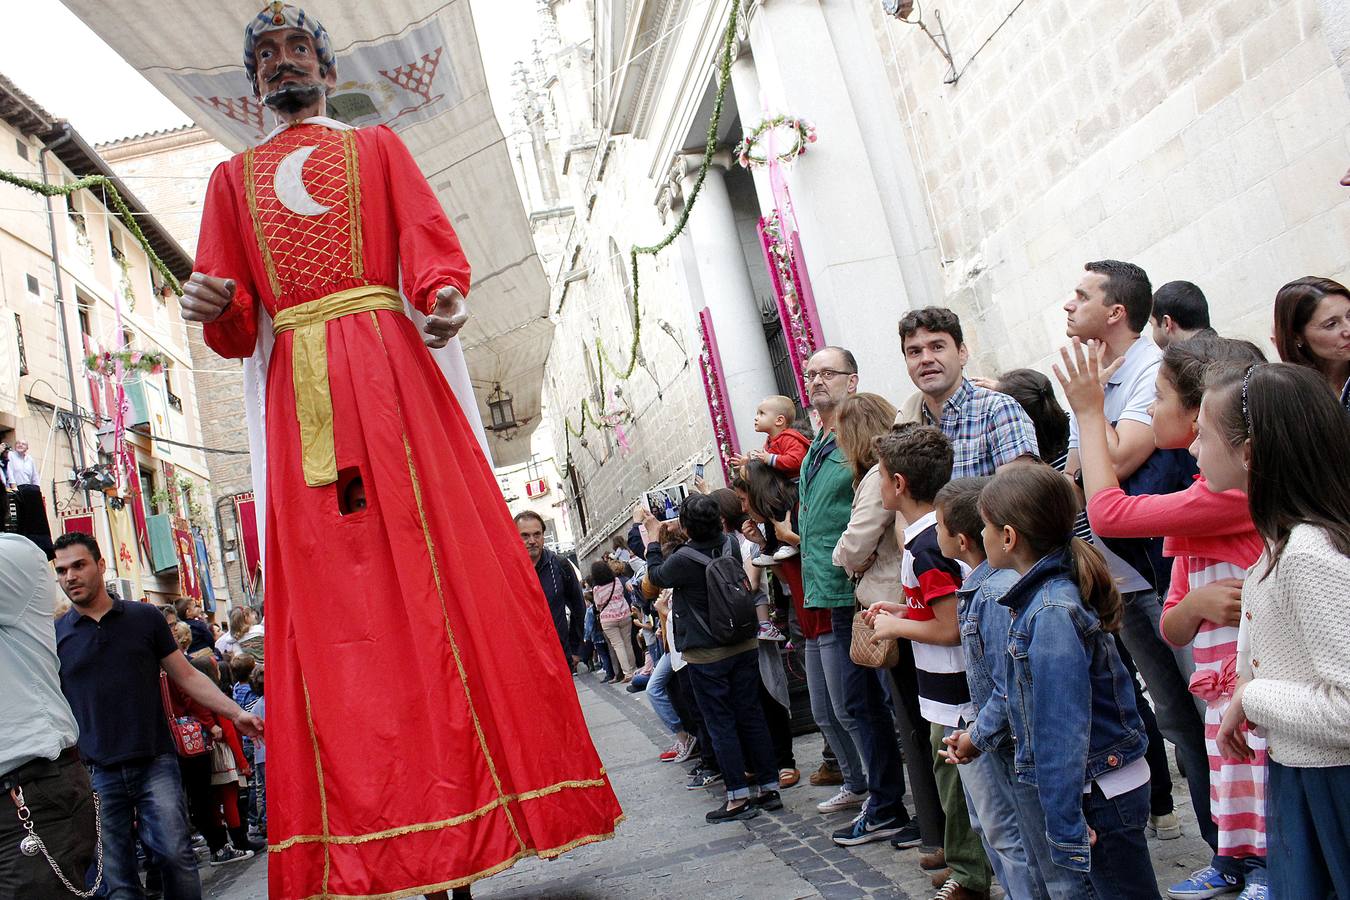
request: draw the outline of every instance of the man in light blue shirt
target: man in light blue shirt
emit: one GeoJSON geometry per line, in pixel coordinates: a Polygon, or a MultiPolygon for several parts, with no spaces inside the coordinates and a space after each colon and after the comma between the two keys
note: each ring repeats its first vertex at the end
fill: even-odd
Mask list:
{"type": "Polygon", "coordinates": [[[77,723],[60,686],[53,617],[57,593],[53,572],[43,552],[26,538],[12,534],[0,534],[0,685],[0,826],[0,896],[52,900],[71,896],[51,867],[56,864],[70,883],[82,889],[96,848],[95,816],[90,779],[76,752],[77,723]],[[26,837],[14,801],[21,793],[35,832],[48,850],[30,857],[20,852],[20,842],[26,837]]]}
{"type": "MultiPolygon", "coordinates": [[[[1152,291],[1147,274],[1136,265],[1114,260],[1089,261],[1072,295],[1064,305],[1068,337],[1097,342],[1104,348],[1102,364],[1110,374],[1103,390],[1110,456],[1117,477],[1130,493],[1129,480],[1144,469],[1155,455],[1169,453],[1155,448],[1151,412],[1163,350],[1142,334],[1152,311],[1152,291]]],[[[1167,577],[1158,578],[1155,585],[1138,566],[1148,560],[1126,561],[1094,534],[1094,544],[1102,551],[1123,598],[1123,622],[1118,636],[1145,681],[1161,733],[1174,744],[1185,773],[1198,828],[1208,843],[1217,850],[1217,831],[1210,814],[1209,764],[1205,744],[1204,722],[1187,685],[1194,666],[1189,649],[1171,649],[1160,635],[1161,601],[1158,591],[1166,589],[1167,577]]],[[[1080,471],[1077,418],[1071,418],[1067,473],[1073,476],[1080,471]]],[[[1160,492],[1182,489],[1179,485],[1160,492]]]]}

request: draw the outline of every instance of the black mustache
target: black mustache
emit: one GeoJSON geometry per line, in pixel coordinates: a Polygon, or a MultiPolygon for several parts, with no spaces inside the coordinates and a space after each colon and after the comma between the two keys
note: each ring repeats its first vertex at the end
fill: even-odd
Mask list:
{"type": "Polygon", "coordinates": [[[282,64],[273,75],[266,79],[269,85],[278,81],[282,78],[288,75],[304,76],[307,73],[295,66],[290,64],[282,64]]]}

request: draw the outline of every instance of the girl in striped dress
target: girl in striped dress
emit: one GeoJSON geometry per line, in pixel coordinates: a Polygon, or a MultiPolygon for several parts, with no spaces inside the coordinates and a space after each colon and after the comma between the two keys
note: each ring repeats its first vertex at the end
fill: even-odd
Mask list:
{"type": "MultiPolygon", "coordinates": [[[[1225,760],[1215,742],[1222,718],[1237,682],[1238,625],[1241,617],[1241,581],[1259,557],[1263,546],[1250,517],[1246,495],[1238,490],[1219,492],[1210,489],[1203,473],[1189,489],[1174,494],[1127,496],[1118,486],[1107,453],[1104,429],[1095,429],[1091,442],[1084,430],[1080,447],[1089,520],[1095,532],[1105,537],[1164,536],[1164,555],[1172,560],[1170,587],[1162,612],[1161,635],[1176,648],[1191,645],[1196,669],[1189,687],[1203,704],[1210,773],[1211,812],[1218,830],[1218,845],[1211,863],[1168,889],[1171,898],[1209,898],[1241,889],[1240,900],[1266,900],[1265,767],[1264,742],[1253,735],[1248,737],[1255,753],[1251,760],[1225,760]]],[[[1207,372],[1221,368],[1243,368],[1264,358],[1250,342],[1200,336],[1169,347],[1160,366],[1155,403],[1152,408],[1155,445],[1160,448],[1190,447],[1197,437],[1201,402],[1207,372]]],[[[1081,424],[1099,393],[1096,362],[1090,353],[1081,367],[1066,358],[1069,374],[1060,377],[1081,424]]]]}

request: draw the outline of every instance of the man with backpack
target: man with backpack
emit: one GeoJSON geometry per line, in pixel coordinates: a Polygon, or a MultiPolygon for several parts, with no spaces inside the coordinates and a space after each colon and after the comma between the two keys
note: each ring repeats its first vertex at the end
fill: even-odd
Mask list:
{"type": "MultiPolygon", "coordinates": [[[[658,542],[647,546],[647,581],[656,587],[673,589],[672,611],[676,648],[682,655],[725,782],[727,800],[705,816],[709,823],[750,819],[763,810],[781,809],[776,757],[760,700],[756,605],[735,536],[724,533],[721,509],[713,497],[692,493],[681,506],[679,520],[690,540],[666,559],[658,542]],[[753,795],[746,772],[753,771],[757,789],[753,795]]],[[[647,525],[650,535],[658,532],[654,517],[647,525]]]]}

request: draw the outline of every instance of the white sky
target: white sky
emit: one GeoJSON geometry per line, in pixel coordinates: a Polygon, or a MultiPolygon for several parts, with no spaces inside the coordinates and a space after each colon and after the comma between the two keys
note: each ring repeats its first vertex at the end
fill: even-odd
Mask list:
{"type": "MultiPolygon", "coordinates": [[[[11,16],[10,27],[0,31],[0,71],[55,116],[67,118],[90,144],[188,124],[189,118],[115,53],[57,0],[26,0],[21,24],[11,16]]],[[[509,75],[516,59],[528,59],[537,28],[535,0],[470,0],[475,20],[490,92],[504,131],[508,129],[512,92],[509,75]]]]}

